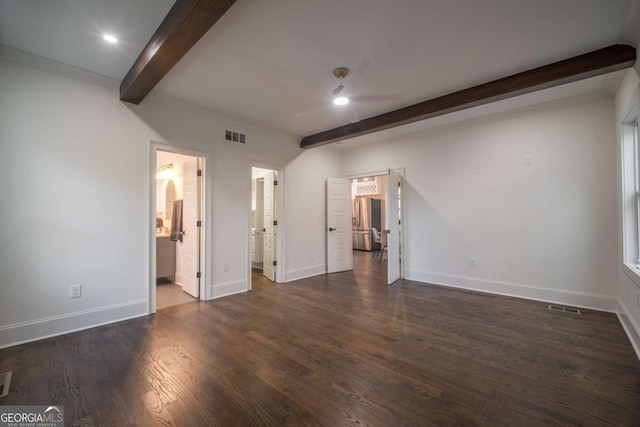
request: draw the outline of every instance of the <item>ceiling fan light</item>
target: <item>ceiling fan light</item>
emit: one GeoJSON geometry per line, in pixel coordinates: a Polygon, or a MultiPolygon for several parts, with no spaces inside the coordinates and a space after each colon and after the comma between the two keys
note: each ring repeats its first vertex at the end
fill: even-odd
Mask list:
{"type": "Polygon", "coordinates": [[[104,34],[103,37],[103,39],[107,42],[111,44],[116,44],[118,43],[118,39],[114,36],[109,34],[104,34]]]}
{"type": "Polygon", "coordinates": [[[349,103],[349,98],[348,98],[344,96],[338,96],[340,97],[335,97],[333,100],[334,105],[341,106],[345,105],[349,103]]]}

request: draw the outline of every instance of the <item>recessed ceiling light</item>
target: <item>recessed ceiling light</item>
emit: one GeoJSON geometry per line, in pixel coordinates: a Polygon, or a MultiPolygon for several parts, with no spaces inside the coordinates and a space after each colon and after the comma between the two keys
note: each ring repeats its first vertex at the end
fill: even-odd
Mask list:
{"type": "Polygon", "coordinates": [[[104,34],[103,37],[103,39],[109,43],[114,44],[118,43],[118,39],[114,36],[109,34],[104,34]]]}
{"type": "Polygon", "coordinates": [[[341,96],[333,99],[333,103],[338,106],[342,106],[348,104],[349,102],[349,98],[342,96],[341,96]]]}

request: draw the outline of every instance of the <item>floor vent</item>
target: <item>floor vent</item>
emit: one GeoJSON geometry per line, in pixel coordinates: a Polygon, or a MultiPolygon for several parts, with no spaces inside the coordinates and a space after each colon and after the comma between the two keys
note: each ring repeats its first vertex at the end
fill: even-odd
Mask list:
{"type": "Polygon", "coordinates": [[[12,373],[12,371],[8,371],[10,372],[0,373],[0,397],[3,397],[8,395],[9,389],[12,373]]]}
{"type": "Polygon", "coordinates": [[[555,305],[552,304],[547,307],[551,310],[557,311],[561,311],[576,314],[581,314],[581,312],[578,308],[555,305]]]}

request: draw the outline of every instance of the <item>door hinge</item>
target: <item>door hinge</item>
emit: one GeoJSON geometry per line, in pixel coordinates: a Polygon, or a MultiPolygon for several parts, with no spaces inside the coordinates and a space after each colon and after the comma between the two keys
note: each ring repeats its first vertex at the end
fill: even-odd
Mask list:
{"type": "Polygon", "coordinates": [[[273,262],[273,266],[277,266],[277,262],[275,259],[273,262]]]}
{"type": "Polygon", "coordinates": [[[197,223],[197,227],[201,227],[202,225],[202,221],[198,220],[197,223]]]}
{"type": "Polygon", "coordinates": [[[276,186],[278,185],[278,181],[276,180],[274,180],[273,185],[276,186]]]}
{"type": "Polygon", "coordinates": [[[274,220],[273,223],[274,226],[277,226],[278,225],[278,221],[276,220],[274,220]]]}
{"type": "Polygon", "coordinates": [[[201,278],[201,272],[197,272],[196,274],[196,278],[201,278]]]}
{"type": "Polygon", "coordinates": [[[202,170],[198,170],[197,172],[197,176],[199,177],[202,176],[202,170]]]}

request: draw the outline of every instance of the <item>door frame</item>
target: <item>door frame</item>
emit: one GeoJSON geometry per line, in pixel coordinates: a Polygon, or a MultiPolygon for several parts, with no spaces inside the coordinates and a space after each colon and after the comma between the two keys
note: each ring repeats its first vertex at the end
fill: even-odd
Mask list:
{"type": "MultiPolygon", "coordinates": [[[[406,206],[405,202],[406,188],[405,190],[406,184],[405,167],[400,167],[396,168],[387,168],[393,171],[397,172],[402,176],[403,186],[400,193],[400,237],[401,259],[400,278],[404,279],[406,276],[405,272],[406,268],[407,248],[406,242],[405,225],[405,218],[406,206]]],[[[351,174],[345,175],[345,178],[350,179],[369,177],[387,176],[388,169],[384,169],[375,171],[351,174]]]]}
{"type": "Polygon", "coordinates": [[[157,164],[157,155],[158,151],[168,152],[200,158],[202,162],[202,176],[200,192],[201,220],[202,221],[199,259],[201,273],[200,282],[200,300],[211,300],[209,282],[212,269],[212,259],[205,254],[212,254],[212,204],[213,172],[206,166],[213,164],[211,152],[202,151],[179,147],[165,143],[151,140],[149,146],[149,185],[150,193],[148,210],[149,256],[148,314],[156,313],[156,233],[155,220],[157,204],[157,182],[156,178],[157,164]]]}
{"type": "Polygon", "coordinates": [[[282,166],[258,161],[249,161],[248,176],[249,194],[247,206],[246,227],[247,233],[246,237],[247,247],[246,253],[247,277],[247,290],[252,290],[252,271],[251,248],[251,236],[252,194],[251,190],[252,178],[252,167],[272,170],[277,172],[278,180],[278,188],[275,200],[276,210],[276,215],[278,223],[277,235],[274,240],[276,245],[275,257],[277,261],[275,283],[285,283],[284,278],[285,265],[284,248],[284,228],[283,224],[285,223],[284,216],[284,167],[282,166]]]}

